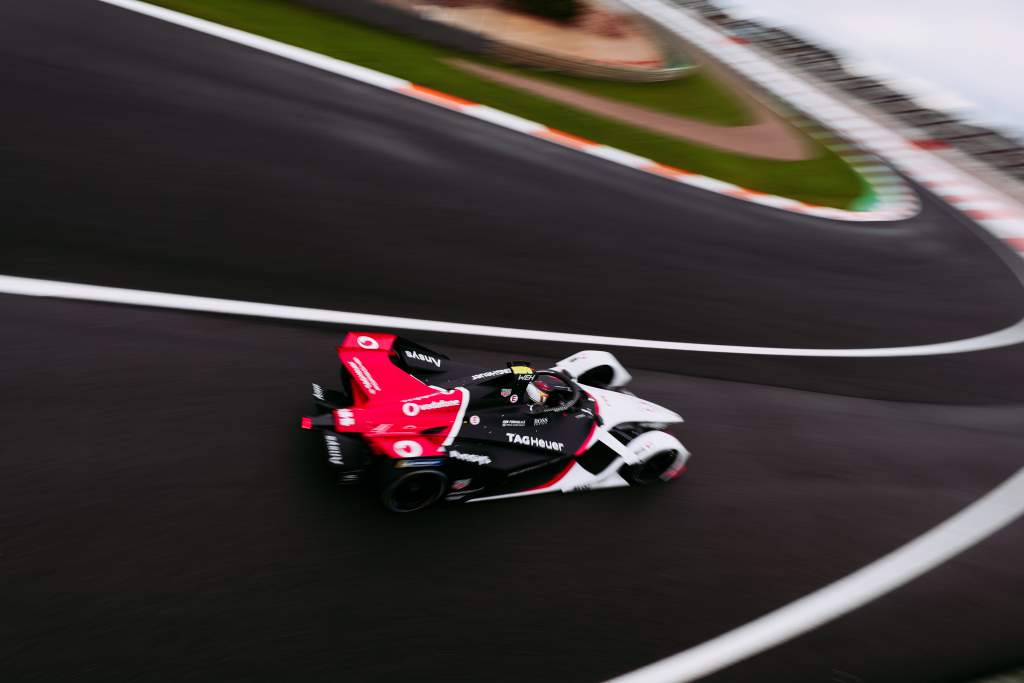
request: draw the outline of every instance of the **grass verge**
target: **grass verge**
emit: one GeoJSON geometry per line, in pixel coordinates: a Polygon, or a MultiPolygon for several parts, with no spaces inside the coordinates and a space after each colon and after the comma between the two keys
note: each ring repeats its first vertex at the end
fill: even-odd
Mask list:
{"type": "MultiPolygon", "coordinates": [[[[707,74],[698,70],[674,81],[646,83],[617,82],[583,78],[552,72],[533,70],[528,75],[589,94],[620,101],[658,111],[717,125],[728,126],[738,126],[752,123],[754,119],[749,110],[720,84],[707,74]]],[[[505,65],[505,69],[514,70],[511,66],[505,65]]]]}
{"type": "MultiPolygon", "coordinates": [[[[463,98],[485,104],[587,138],[671,165],[761,191],[824,206],[848,208],[862,191],[861,179],[838,155],[815,142],[820,154],[814,159],[798,161],[777,161],[733,154],[671,138],[608,119],[474,76],[444,63],[444,59],[467,55],[281,0],[150,0],[152,3],[388,73],[463,98]]],[[[611,97],[639,96],[619,84],[594,82],[588,91],[611,97]]],[[[657,89],[644,96],[652,108],[674,98],[676,93],[657,89]]],[[[694,98],[711,93],[706,76],[691,87],[694,98]]],[[[719,115],[728,110],[721,95],[711,95],[719,115]]],[[[538,72],[524,69],[520,72],[535,76],[538,72]]],[[[507,64],[492,63],[496,67],[509,68],[507,64]]]]}

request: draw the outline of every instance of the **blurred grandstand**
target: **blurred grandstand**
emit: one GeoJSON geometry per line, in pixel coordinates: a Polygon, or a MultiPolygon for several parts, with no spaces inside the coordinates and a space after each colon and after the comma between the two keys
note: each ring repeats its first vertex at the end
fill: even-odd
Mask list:
{"type": "Polygon", "coordinates": [[[750,44],[802,72],[838,89],[896,120],[912,132],[914,141],[921,147],[934,150],[953,148],[1018,181],[1024,181],[1024,146],[1021,141],[996,130],[966,122],[953,114],[925,106],[913,97],[871,76],[849,72],[841,57],[788,31],[747,18],[734,17],[727,10],[710,0],[673,0],[677,5],[695,12],[739,41],[750,44]]]}

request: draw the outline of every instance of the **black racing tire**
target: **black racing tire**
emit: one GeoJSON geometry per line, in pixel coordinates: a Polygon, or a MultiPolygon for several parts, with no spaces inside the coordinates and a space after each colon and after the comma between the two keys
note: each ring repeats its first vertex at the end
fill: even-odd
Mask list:
{"type": "Polygon", "coordinates": [[[675,464],[679,454],[674,450],[664,450],[657,453],[642,463],[635,465],[627,465],[620,469],[620,474],[631,486],[645,486],[666,481],[663,477],[675,464]]]}
{"type": "Polygon", "coordinates": [[[393,478],[384,486],[381,496],[382,502],[390,511],[403,513],[418,511],[430,506],[443,496],[448,487],[448,478],[442,471],[434,469],[412,469],[393,478]]]}

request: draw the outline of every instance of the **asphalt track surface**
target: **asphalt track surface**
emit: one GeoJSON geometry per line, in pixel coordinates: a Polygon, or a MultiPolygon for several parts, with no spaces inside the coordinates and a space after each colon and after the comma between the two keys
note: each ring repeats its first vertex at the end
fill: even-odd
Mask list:
{"type": "MultiPolygon", "coordinates": [[[[827,584],[924,532],[1011,475],[1024,462],[1024,349],[937,358],[841,361],[623,352],[641,394],[687,416],[683,439],[695,454],[688,476],[671,486],[451,507],[411,516],[386,515],[369,491],[334,488],[319,463],[321,455],[296,427],[310,380],[332,378],[339,330],[318,326],[20,297],[0,297],[3,393],[0,397],[0,676],[5,680],[602,680],[694,645],[827,584]]],[[[1024,288],[992,239],[926,194],[921,216],[898,224],[850,225],[789,215],[686,188],[266,55],[86,0],[6,3],[0,9],[3,238],[0,273],[383,314],[701,342],[830,347],[907,345],[972,336],[1014,323],[1024,308],[1024,288]]],[[[1024,663],[1024,535],[1019,521],[926,576],[845,618],[709,678],[714,681],[952,681],[1024,663]]],[[[541,363],[574,350],[557,345],[417,334],[417,339],[484,364],[521,356],[541,363]]]]}

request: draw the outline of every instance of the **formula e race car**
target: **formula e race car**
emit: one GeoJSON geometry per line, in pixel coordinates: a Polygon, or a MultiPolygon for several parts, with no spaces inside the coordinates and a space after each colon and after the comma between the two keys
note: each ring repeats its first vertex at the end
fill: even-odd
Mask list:
{"type": "Polygon", "coordinates": [[[602,489],[672,480],[684,471],[690,454],[678,439],[662,430],[683,420],[678,414],[622,390],[632,377],[610,352],[585,350],[559,362],[552,368],[539,370],[516,360],[490,370],[455,362],[444,355],[390,334],[351,332],[339,348],[341,388],[333,390],[313,383],[314,414],[302,418],[302,428],[318,432],[340,482],[356,482],[371,474],[379,479],[384,505],[395,512],[417,511],[439,500],[473,502],[545,493],[602,489]]]}

